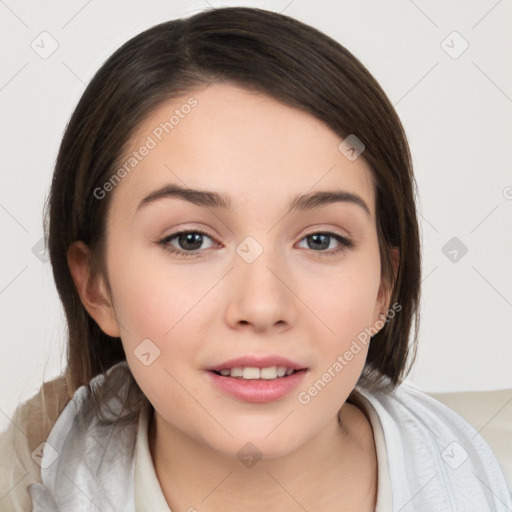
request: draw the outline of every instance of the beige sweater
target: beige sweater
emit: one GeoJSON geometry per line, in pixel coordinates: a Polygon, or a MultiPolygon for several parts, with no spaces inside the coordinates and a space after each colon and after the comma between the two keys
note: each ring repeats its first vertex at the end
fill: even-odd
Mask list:
{"type": "Polygon", "coordinates": [[[46,440],[56,420],[60,413],[71,398],[68,392],[65,378],[62,376],[51,381],[45,382],[38,393],[18,407],[7,430],[0,435],[0,512],[27,512],[32,511],[32,504],[28,487],[34,482],[42,482],[36,449],[46,440]]]}
{"type": "MultiPolygon", "coordinates": [[[[32,512],[32,503],[28,488],[32,483],[41,482],[40,467],[38,463],[38,447],[46,440],[53,425],[60,413],[71,398],[68,393],[65,378],[60,377],[44,384],[38,393],[18,407],[7,430],[0,435],[0,512],[32,512]]],[[[512,488],[512,389],[498,391],[431,394],[434,398],[444,403],[462,416],[480,432],[493,450],[502,468],[510,488],[512,488]]]]}

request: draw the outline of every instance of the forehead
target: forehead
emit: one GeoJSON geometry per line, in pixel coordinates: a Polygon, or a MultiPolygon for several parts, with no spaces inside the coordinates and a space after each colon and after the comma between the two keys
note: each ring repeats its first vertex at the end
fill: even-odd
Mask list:
{"type": "Polygon", "coordinates": [[[163,103],[144,120],[130,139],[127,150],[121,159],[128,171],[115,191],[115,195],[121,194],[133,204],[156,187],[175,182],[183,186],[225,192],[234,198],[240,197],[240,207],[247,199],[248,190],[255,199],[264,193],[266,203],[273,198],[282,203],[284,198],[319,190],[339,188],[362,195],[374,215],[374,182],[370,167],[362,157],[350,162],[337,146],[344,140],[316,117],[278,101],[267,95],[253,92],[230,83],[215,83],[198,89],[163,103]]]}

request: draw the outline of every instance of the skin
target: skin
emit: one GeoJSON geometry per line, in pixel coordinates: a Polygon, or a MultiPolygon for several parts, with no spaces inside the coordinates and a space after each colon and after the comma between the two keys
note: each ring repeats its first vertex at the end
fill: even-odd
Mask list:
{"type": "MultiPolygon", "coordinates": [[[[224,82],[195,90],[187,96],[167,102],[151,114],[132,137],[129,153],[141,147],[155,128],[193,95],[199,103],[110,193],[112,202],[108,218],[106,262],[110,294],[104,276],[93,277],[89,272],[87,245],[76,241],[68,250],[69,266],[85,307],[105,333],[121,338],[130,369],[156,411],[148,431],[153,461],[164,496],[173,511],[281,510],[286,511],[374,510],[377,485],[377,461],[371,425],[361,410],[346,401],[364,366],[366,346],[305,406],[296,397],[320,378],[365,327],[371,327],[389,307],[390,290],[382,278],[376,226],[374,186],[371,169],[362,157],[350,162],[337,148],[342,139],[317,118],[267,97],[224,82]],[[309,368],[300,388],[274,403],[247,403],[222,394],[205,379],[204,368],[242,355],[282,355],[309,368]],[[179,198],[164,198],[137,209],[139,202],[154,190],[168,183],[230,195],[233,210],[200,207],[179,198]],[[286,212],[288,201],[300,193],[342,189],[359,195],[368,205],[370,215],[354,203],[340,202],[306,211],[286,212]],[[191,258],[179,258],[157,242],[178,231],[199,229],[209,232],[191,258]],[[307,234],[334,232],[351,240],[355,245],[329,256],[324,252],[341,246],[332,236],[318,249],[307,234]],[[160,350],[160,356],[147,367],[133,354],[138,345],[148,337],[160,350]],[[236,248],[249,235],[264,249],[260,256],[250,264],[237,254],[236,248]],[[241,463],[236,454],[248,441],[257,447],[263,458],[250,468],[241,463]]],[[[175,237],[168,245],[186,252],[188,246],[175,237]]]]}

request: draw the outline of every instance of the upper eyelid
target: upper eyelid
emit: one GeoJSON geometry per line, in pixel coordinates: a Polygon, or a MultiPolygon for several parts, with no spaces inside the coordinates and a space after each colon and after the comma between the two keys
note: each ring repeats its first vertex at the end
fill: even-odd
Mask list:
{"type": "MultiPolygon", "coordinates": [[[[161,242],[172,239],[181,234],[192,233],[199,233],[210,238],[214,242],[218,244],[220,243],[215,236],[213,236],[205,230],[201,228],[185,228],[172,233],[160,239],[161,242]]],[[[352,244],[353,240],[351,236],[339,233],[330,229],[312,228],[312,231],[308,231],[300,237],[299,241],[301,241],[308,236],[311,236],[315,234],[326,234],[332,237],[337,236],[346,241],[352,244]]]]}
{"type": "Polygon", "coordinates": [[[162,241],[173,238],[181,234],[192,233],[199,233],[210,238],[214,241],[218,243],[217,238],[213,236],[205,230],[197,228],[193,229],[181,229],[172,233],[161,238],[162,241]]]}

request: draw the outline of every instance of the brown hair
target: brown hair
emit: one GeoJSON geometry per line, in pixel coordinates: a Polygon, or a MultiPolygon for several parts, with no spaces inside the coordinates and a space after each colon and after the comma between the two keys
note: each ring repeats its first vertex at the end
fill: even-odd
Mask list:
{"type": "Polygon", "coordinates": [[[101,330],[82,305],[67,264],[67,248],[78,239],[91,247],[93,272],[102,272],[105,277],[104,246],[110,195],[99,201],[92,192],[114,174],[133,133],[143,120],[163,102],[215,82],[226,81],[269,95],[284,103],[315,116],[344,138],[353,133],[365,144],[363,157],[371,168],[375,182],[377,226],[383,278],[392,285],[391,304],[398,302],[402,309],[372,338],[365,367],[360,382],[377,384],[385,381],[390,389],[402,381],[415,358],[419,317],[420,275],[420,248],[415,202],[415,185],[410,153],[403,127],[391,103],[372,75],[346,48],[316,29],[287,16],[256,8],[229,7],[204,11],[191,17],[164,22],[143,32],[122,45],[99,69],[84,92],[66,128],[57,158],[49,199],[49,228],[46,236],[55,282],[66,313],[69,337],[67,375],[71,393],[126,357],[119,338],[111,338],[101,330]],[[398,247],[400,254],[397,276],[394,280],[389,247],[398,247]],[[416,322],[414,340],[409,341],[413,316],[416,322]]]}

